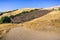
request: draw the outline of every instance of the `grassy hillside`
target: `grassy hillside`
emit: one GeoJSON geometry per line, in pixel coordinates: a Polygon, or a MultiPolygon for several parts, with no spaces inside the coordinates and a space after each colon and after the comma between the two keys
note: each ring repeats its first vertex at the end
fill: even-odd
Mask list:
{"type": "Polygon", "coordinates": [[[23,12],[20,14],[16,15],[16,16],[11,18],[11,22],[16,23],[22,23],[33,20],[34,19],[38,18],[47,14],[53,10],[41,10],[37,9],[39,10],[34,10],[30,12],[25,11],[27,12],[23,12]]]}
{"type": "MultiPolygon", "coordinates": [[[[36,13],[35,8],[26,8],[28,9],[24,9],[20,10],[21,9],[12,11],[4,12],[1,16],[0,14],[0,19],[5,16],[9,16],[8,17],[12,15],[15,17],[16,17],[20,20],[26,21],[24,22],[19,24],[15,24],[13,23],[14,24],[10,23],[4,23],[6,24],[2,23],[4,24],[0,24],[0,38],[6,34],[11,28],[20,27],[24,27],[28,28],[39,31],[51,31],[60,32],[60,10],[56,10],[48,9],[39,9],[39,11],[37,11],[36,13]],[[25,13],[21,15],[22,12],[24,12],[27,11],[30,13],[26,14],[25,13]],[[19,19],[22,15],[23,15],[23,18],[19,19]],[[45,11],[48,10],[49,10],[49,12],[45,11]],[[28,20],[28,21],[25,20],[29,19],[28,20]],[[34,11],[35,11],[35,12],[31,12],[34,11]],[[44,13],[45,15],[43,15],[44,13]],[[43,10],[44,10],[44,11],[43,12],[43,10]],[[47,14],[45,14],[45,13],[46,13],[47,14]],[[19,15],[19,16],[18,17],[18,15],[19,15]],[[31,19],[31,20],[30,21],[30,19],[31,19]]],[[[18,21],[16,18],[14,19],[18,21]]]]}
{"type": "MultiPolygon", "coordinates": [[[[25,8],[23,9],[19,10],[21,9],[18,10],[18,9],[10,11],[4,12],[1,13],[0,18],[0,23],[11,23],[11,19],[12,17],[16,18],[14,17],[19,15],[29,13],[37,10],[41,10],[37,8],[25,8]]],[[[24,16],[25,15],[23,15],[23,16],[24,16]]]]}
{"type": "MultiPolygon", "coordinates": [[[[5,20],[8,21],[8,20],[6,20],[6,18],[5,17],[7,17],[7,18],[12,15],[12,16],[18,15],[18,14],[21,14],[22,12],[25,12],[25,11],[32,12],[33,11],[36,10],[35,8],[24,8],[24,9],[19,9],[19,10],[6,11],[6,12],[3,12],[0,14],[0,20],[2,18],[2,20],[0,22],[2,22],[2,20],[5,20]],[[2,17],[3,17],[3,18],[2,17]]],[[[9,32],[10,29],[15,27],[21,27],[24,26],[22,24],[11,24],[11,23],[3,23],[3,24],[0,24],[0,40],[6,33],[9,32]]]]}
{"type": "Polygon", "coordinates": [[[37,30],[41,31],[39,30],[50,31],[59,31],[60,33],[60,11],[53,11],[49,13],[48,14],[43,16],[39,18],[37,18],[28,22],[25,22],[24,25],[25,27],[37,30]]]}
{"type": "Polygon", "coordinates": [[[22,9],[18,9],[10,11],[2,12],[2,16],[1,14],[0,17],[3,16],[5,16],[16,15],[24,11],[36,10],[34,9],[36,8],[26,8],[22,9]]]}

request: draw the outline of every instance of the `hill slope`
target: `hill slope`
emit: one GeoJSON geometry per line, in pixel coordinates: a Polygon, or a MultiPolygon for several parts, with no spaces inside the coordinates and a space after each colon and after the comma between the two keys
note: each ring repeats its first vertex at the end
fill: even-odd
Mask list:
{"type": "Polygon", "coordinates": [[[21,13],[25,11],[29,11],[37,9],[35,8],[22,8],[24,9],[19,9],[8,11],[0,13],[0,18],[5,16],[9,16],[13,15],[14,16],[21,13]]]}
{"type": "Polygon", "coordinates": [[[38,30],[51,31],[60,31],[60,11],[53,11],[39,18],[37,18],[31,21],[27,22],[26,22],[23,24],[24,26],[32,29],[38,30]]]}
{"type": "Polygon", "coordinates": [[[11,18],[11,22],[13,22],[13,24],[12,23],[8,24],[7,23],[5,24],[0,24],[0,30],[1,28],[0,33],[0,38],[2,34],[3,37],[7,32],[8,31],[9,33],[9,29],[16,27],[24,27],[28,28],[39,31],[51,31],[60,32],[60,11],[59,10],[55,10],[45,9],[40,9],[36,10],[35,8],[31,9],[27,8],[29,9],[24,9],[21,11],[22,10],[18,10],[2,13],[4,14],[0,15],[0,19],[1,18],[5,16],[10,16],[12,15],[15,16],[11,18]],[[15,23],[21,23],[19,24],[14,24],[15,23]],[[23,12],[27,12],[28,13],[23,13],[23,12]]]}
{"type": "Polygon", "coordinates": [[[33,19],[38,18],[47,14],[53,10],[41,10],[37,9],[39,10],[35,10],[31,12],[26,12],[25,14],[25,12],[21,14],[16,15],[15,17],[11,18],[11,21],[14,23],[21,23],[33,20],[33,19]]]}

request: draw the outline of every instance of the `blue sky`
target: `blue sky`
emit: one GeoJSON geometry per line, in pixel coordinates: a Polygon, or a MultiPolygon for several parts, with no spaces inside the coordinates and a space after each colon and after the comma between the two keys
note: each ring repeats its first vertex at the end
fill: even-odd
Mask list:
{"type": "Polygon", "coordinates": [[[56,6],[60,5],[60,0],[0,0],[0,11],[12,10],[16,9],[27,8],[44,8],[49,7],[56,6]]]}

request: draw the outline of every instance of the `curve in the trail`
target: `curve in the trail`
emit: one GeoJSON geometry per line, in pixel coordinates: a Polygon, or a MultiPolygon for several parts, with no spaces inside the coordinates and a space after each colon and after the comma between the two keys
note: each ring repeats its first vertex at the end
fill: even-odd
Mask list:
{"type": "Polygon", "coordinates": [[[16,27],[18,28],[14,28],[10,30],[7,34],[4,39],[7,40],[60,40],[60,34],[59,33],[51,32],[39,32],[35,31],[22,27],[16,27]]]}

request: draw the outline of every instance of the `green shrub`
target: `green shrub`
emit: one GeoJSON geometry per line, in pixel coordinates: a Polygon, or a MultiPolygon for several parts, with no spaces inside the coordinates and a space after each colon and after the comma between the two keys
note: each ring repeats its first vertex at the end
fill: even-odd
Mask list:
{"type": "Polygon", "coordinates": [[[15,16],[12,15],[8,18],[13,18],[15,16]]]}
{"type": "Polygon", "coordinates": [[[7,16],[5,16],[0,19],[0,23],[10,23],[11,21],[9,17],[7,16]]]}
{"type": "Polygon", "coordinates": [[[54,8],[51,10],[56,10],[54,8]]]}
{"type": "Polygon", "coordinates": [[[33,9],[35,10],[30,10],[30,12],[31,12],[39,10],[40,9],[33,9]]]}
{"type": "Polygon", "coordinates": [[[21,13],[30,13],[28,11],[24,11],[21,13]]]}
{"type": "MultiPolygon", "coordinates": [[[[34,10],[38,10],[40,9],[36,9],[34,10]]],[[[41,7],[41,9],[42,9],[42,8],[41,7]]]]}
{"type": "Polygon", "coordinates": [[[58,9],[59,11],[60,9],[60,8],[58,9]]]}

